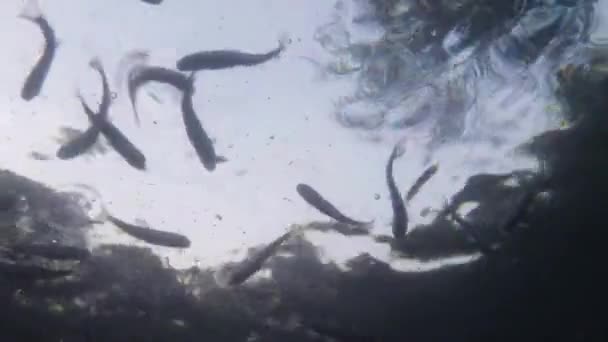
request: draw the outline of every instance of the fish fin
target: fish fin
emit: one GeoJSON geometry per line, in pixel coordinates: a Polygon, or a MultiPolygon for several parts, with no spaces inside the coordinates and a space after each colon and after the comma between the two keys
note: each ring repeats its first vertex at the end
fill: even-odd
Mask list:
{"type": "Polygon", "coordinates": [[[20,18],[32,21],[41,18],[45,17],[44,16],[40,7],[38,0],[27,0],[27,1],[24,7],[18,16],[20,18]]]}
{"type": "Polygon", "coordinates": [[[224,156],[220,155],[216,155],[216,163],[224,163],[229,161],[229,159],[224,156]]]}
{"type": "Polygon", "coordinates": [[[134,87],[131,83],[132,81],[142,69],[142,65],[140,64],[134,66],[127,74],[127,84],[129,96],[136,126],[140,127],[141,123],[139,115],[137,108],[137,96],[139,89],[134,87]]]}
{"type": "Polygon", "coordinates": [[[146,220],[137,218],[137,219],[134,220],[134,223],[138,226],[148,228],[150,228],[150,226],[146,220]]]}

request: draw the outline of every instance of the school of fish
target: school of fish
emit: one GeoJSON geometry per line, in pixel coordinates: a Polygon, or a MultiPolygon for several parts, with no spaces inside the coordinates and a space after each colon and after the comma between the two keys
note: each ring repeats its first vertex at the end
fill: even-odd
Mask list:
{"type": "MultiPolygon", "coordinates": [[[[195,51],[177,60],[174,69],[147,64],[146,58],[130,66],[127,75],[127,86],[128,96],[136,123],[140,124],[140,116],[137,107],[137,93],[149,83],[158,83],[169,85],[181,92],[181,108],[186,135],[203,167],[209,172],[214,172],[218,163],[229,161],[225,157],[217,155],[213,142],[207,133],[192,100],[196,90],[196,71],[218,71],[231,68],[256,66],[278,58],[287,47],[287,39],[283,38],[275,49],[260,54],[233,50],[195,51]]],[[[102,96],[97,110],[92,109],[83,98],[79,91],[76,95],[89,122],[89,127],[82,133],[62,144],[55,153],[58,158],[66,161],[84,155],[102,136],[127,164],[140,171],[147,171],[145,156],[110,119],[112,93],[102,61],[94,55],[88,65],[98,74],[101,81],[102,96]]],[[[28,102],[40,95],[56,55],[58,41],[53,28],[38,6],[37,0],[30,0],[28,13],[21,13],[20,17],[38,26],[45,40],[43,53],[25,79],[20,97],[28,102]]],[[[438,170],[438,164],[433,164],[426,169],[403,198],[393,177],[393,164],[406,152],[398,142],[391,152],[385,168],[385,177],[392,209],[392,240],[406,239],[408,231],[408,216],[406,205],[438,170]]],[[[283,243],[303,230],[303,226],[296,226],[238,265],[221,273],[218,277],[220,283],[230,286],[241,284],[263,267],[264,262],[276,253],[283,243]]],[[[190,240],[183,235],[128,223],[106,212],[103,220],[92,223],[110,222],[134,238],[156,245],[177,248],[189,248],[190,240]]],[[[351,218],[339,210],[310,185],[299,182],[296,186],[296,191],[304,201],[337,223],[352,227],[353,232],[369,231],[375,220],[360,220],[351,218]]],[[[43,256],[53,259],[84,259],[90,255],[87,250],[70,247],[56,247],[22,242],[9,252],[16,255],[26,254],[43,256]]],[[[532,193],[522,198],[522,202],[505,225],[505,230],[511,230],[534,197],[532,193]]],[[[13,269],[6,265],[0,265],[0,271],[25,272],[24,269],[13,269]]],[[[452,215],[462,226],[466,223],[451,210],[447,210],[445,216],[452,215]]],[[[163,0],[140,0],[151,5],[160,5],[163,0]]],[[[43,270],[35,270],[46,274],[43,270]]]]}

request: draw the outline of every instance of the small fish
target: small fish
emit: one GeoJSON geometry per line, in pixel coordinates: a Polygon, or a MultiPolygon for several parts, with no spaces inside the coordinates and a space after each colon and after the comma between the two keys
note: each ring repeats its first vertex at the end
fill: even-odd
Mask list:
{"type": "Polygon", "coordinates": [[[194,91],[194,73],[190,77],[191,84],[183,91],[182,104],[181,104],[184,123],[187,135],[196,152],[199,159],[204,166],[208,171],[212,171],[216,168],[216,164],[218,160],[213,143],[203,128],[201,123],[193,107],[192,98],[194,91]]]}
{"type": "Polygon", "coordinates": [[[142,2],[150,4],[155,5],[161,4],[163,0],[141,0],[142,2]]]}
{"type": "Polygon", "coordinates": [[[218,283],[230,286],[240,285],[261,269],[264,263],[277,252],[280,246],[291,237],[302,230],[304,226],[296,226],[277,238],[261,250],[237,265],[233,268],[225,272],[219,272],[216,274],[218,283]]]}
{"type": "Polygon", "coordinates": [[[348,217],[343,214],[334,206],[325,199],[314,189],[309,185],[300,183],[296,187],[297,192],[305,201],[318,210],[322,213],[334,219],[339,222],[348,224],[353,225],[357,225],[364,226],[369,225],[373,222],[365,222],[354,220],[348,217]]]}
{"type": "Polygon", "coordinates": [[[32,13],[26,13],[25,11],[19,15],[19,17],[32,22],[39,26],[45,40],[45,45],[43,53],[34,67],[27,77],[21,92],[22,99],[29,101],[38,96],[49,71],[52,62],[55,55],[58,44],[54,31],[40,10],[37,0],[32,0],[28,3],[31,7],[32,13]]]}
{"type": "Polygon", "coordinates": [[[82,260],[87,258],[90,256],[90,252],[86,249],[72,246],[64,246],[53,244],[27,244],[21,243],[12,247],[13,251],[20,254],[41,256],[49,259],[64,260],[82,260]]]}
{"type": "Polygon", "coordinates": [[[239,66],[254,66],[265,62],[278,56],[285,49],[286,43],[283,37],[279,43],[278,47],[266,53],[258,54],[249,53],[235,50],[220,50],[204,51],[190,54],[183,57],[177,61],[176,66],[178,70],[183,71],[217,70],[231,68],[239,66]]]}
{"type": "Polygon", "coordinates": [[[395,159],[401,156],[404,152],[398,143],[393,149],[386,166],[386,179],[389,190],[393,212],[392,229],[393,235],[395,239],[400,239],[404,238],[408,227],[408,216],[404,202],[395,183],[393,176],[393,164],[395,159]]]}
{"type": "Polygon", "coordinates": [[[128,92],[137,125],[141,122],[136,108],[137,92],[140,87],[150,82],[157,82],[171,85],[183,92],[189,87],[190,87],[191,81],[188,77],[181,73],[167,68],[155,66],[149,66],[142,64],[140,64],[133,67],[128,73],[128,92]]]}
{"type": "Polygon", "coordinates": [[[188,238],[180,234],[170,232],[162,231],[130,224],[110,215],[107,215],[108,220],[118,227],[126,233],[136,238],[151,244],[162,246],[180,248],[188,248],[191,243],[188,238]]]}
{"type": "Polygon", "coordinates": [[[424,184],[437,172],[438,168],[438,164],[434,164],[427,168],[415,182],[412,186],[407,193],[405,201],[408,202],[418,193],[424,184]]]}
{"type": "MultiPolygon", "coordinates": [[[[70,159],[82,154],[93,146],[96,142],[100,133],[100,125],[91,125],[86,131],[72,139],[60,147],[56,154],[58,158],[65,160],[66,159],[70,159]]],[[[107,118],[109,107],[111,102],[111,98],[109,86],[105,72],[100,60],[98,58],[94,58],[89,63],[90,67],[97,71],[102,79],[102,88],[103,86],[102,99],[98,111],[100,118],[107,118]]]]}
{"type": "Polygon", "coordinates": [[[137,169],[142,170],[146,170],[146,159],[142,152],[132,143],[128,139],[123,133],[106,118],[105,119],[99,114],[95,114],[91,108],[86,103],[80,94],[78,96],[82,106],[89,119],[94,125],[98,126],[100,130],[104,135],[112,147],[132,166],[137,169]]]}

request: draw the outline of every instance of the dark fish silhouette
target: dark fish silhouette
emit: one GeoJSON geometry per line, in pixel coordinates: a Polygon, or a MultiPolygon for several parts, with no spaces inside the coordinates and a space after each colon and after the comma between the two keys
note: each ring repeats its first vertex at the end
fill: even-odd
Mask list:
{"type": "Polygon", "coordinates": [[[433,164],[433,165],[424,170],[423,172],[415,182],[412,186],[407,193],[405,201],[408,202],[418,193],[424,184],[437,172],[438,168],[438,164],[433,164]]]}
{"type": "Polygon", "coordinates": [[[274,255],[282,244],[291,237],[303,229],[302,227],[297,226],[276,239],[264,248],[237,265],[233,268],[223,273],[221,272],[217,276],[218,283],[229,286],[240,285],[261,269],[263,265],[270,257],[274,255]]]}
{"type": "Polygon", "coordinates": [[[178,70],[183,71],[215,70],[224,69],[240,66],[252,66],[260,64],[278,56],[285,49],[285,43],[281,40],[278,47],[266,53],[258,54],[249,53],[235,50],[217,50],[197,52],[183,57],[177,61],[176,66],[178,70]]]}
{"type": "Polygon", "coordinates": [[[128,91],[136,122],[138,125],[140,122],[139,115],[137,111],[136,105],[138,89],[142,86],[150,82],[157,82],[171,85],[179,90],[183,92],[190,86],[191,82],[188,77],[181,73],[167,68],[155,66],[149,66],[141,64],[133,67],[128,73],[128,91]]]}
{"type": "Polygon", "coordinates": [[[90,256],[90,252],[86,249],[77,247],[67,246],[63,246],[55,244],[26,244],[22,243],[12,247],[12,250],[17,253],[28,255],[35,255],[51,259],[62,260],[68,259],[69,260],[82,260],[87,258],[90,256]]]}
{"type": "Polygon", "coordinates": [[[163,0],[140,0],[143,2],[150,4],[156,5],[161,4],[163,0]]]}
{"type": "Polygon", "coordinates": [[[58,43],[57,42],[54,31],[44,16],[41,12],[36,0],[32,0],[29,4],[33,7],[33,13],[31,14],[23,13],[18,16],[32,22],[39,26],[45,40],[45,45],[43,53],[36,64],[27,77],[21,92],[22,99],[29,101],[39,95],[44,82],[46,78],[55,54],[58,43]]]}
{"type": "MultiPolygon", "coordinates": [[[[70,159],[82,154],[93,146],[96,142],[100,133],[100,125],[96,125],[92,124],[86,131],[61,146],[56,155],[61,159],[70,159]]],[[[102,88],[103,86],[102,99],[98,111],[98,115],[102,118],[107,119],[109,107],[111,100],[110,90],[104,69],[99,59],[95,58],[90,61],[89,65],[99,73],[102,79],[102,88]]]]}
{"type": "Polygon", "coordinates": [[[300,183],[295,187],[298,193],[305,201],[318,210],[322,213],[338,221],[339,222],[354,225],[368,225],[373,222],[366,222],[354,220],[348,217],[343,214],[334,206],[325,199],[314,189],[309,185],[300,183]]]}
{"type": "Polygon", "coordinates": [[[386,179],[389,190],[393,212],[392,229],[393,235],[395,239],[400,239],[404,238],[407,231],[408,221],[408,215],[402,198],[393,178],[393,164],[395,159],[403,154],[401,147],[397,144],[393,149],[386,166],[386,179]]]}
{"type": "Polygon", "coordinates": [[[100,131],[104,134],[110,145],[132,166],[137,169],[142,170],[146,170],[146,159],[142,152],[132,143],[128,139],[123,133],[106,118],[94,113],[92,109],[88,106],[80,94],[79,93],[78,97],[84,110],[92,124],[98,126],[100,131]]]}
{"type": "Polygon", "coordinates": [[[192,98],[194,91],[194,76],[190,75],[190,86],[183,91],[182,103],[181,104],[184,123],[187,135],[196,152],[199,159],[204,166],[209,171],[213,171],[216,167],[218,159],[216,155],[213,143],[203,128],[201,123],[193,107],[192,98]]]}
{"type": "Polygon", "coordinates": [[[188,238],[180,234],[170,232],[162,231],[130,224],[110,215],[107,215],[108,220],[126,233],[136,238],[144,241],[148,243],[168,247],[185,248],[189,247],[191,243],[188,238]]]}

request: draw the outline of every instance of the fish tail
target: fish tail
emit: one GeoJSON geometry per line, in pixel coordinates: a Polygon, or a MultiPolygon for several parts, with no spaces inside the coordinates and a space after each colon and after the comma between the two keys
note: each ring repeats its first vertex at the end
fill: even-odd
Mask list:
{"type": "Polygon", "coordinates": [[[375,219],[371,219],[373,220],[362,222],[358,226],[364,229],[370,229],[374,226],[375,222],[375,219]]]}
{"type": "Polygon", "coordinates": [[[88,106],[86,101],[83,96],[80,90],[76,90],[75,93],[75,95],[82,106],[84,111],[87,116],[91,117],[91,116],[93,113],[89,106],[88,106]]]}
{"type": "Polygon", "coordinates": [[[139,75],[142,70],[143,64],[138,64],[130,70],[127,76],[128,92],[130,101],[132,106],[134,117],[135,122],[138,127],[141,126],[141,122],[137,108],[137,94],[138,88],[132,85],[132,81],[139,75]]]}
{"type": "Polygon", "coordinates": [[[137,126],[140,126],[140,119],[137,108],[136,101],[136,90],[129,87],[129,98],[130,100],[135,122],[137,126]]]}
{"type": "Polygon", "coordinates": [[[20,13],[19,13],[18,17],[28,20],[33,21],[37,19],[43,18],[44,16],[40,7],[38,0],[27,0],[27,1],[24,7],[20,13]]]}

